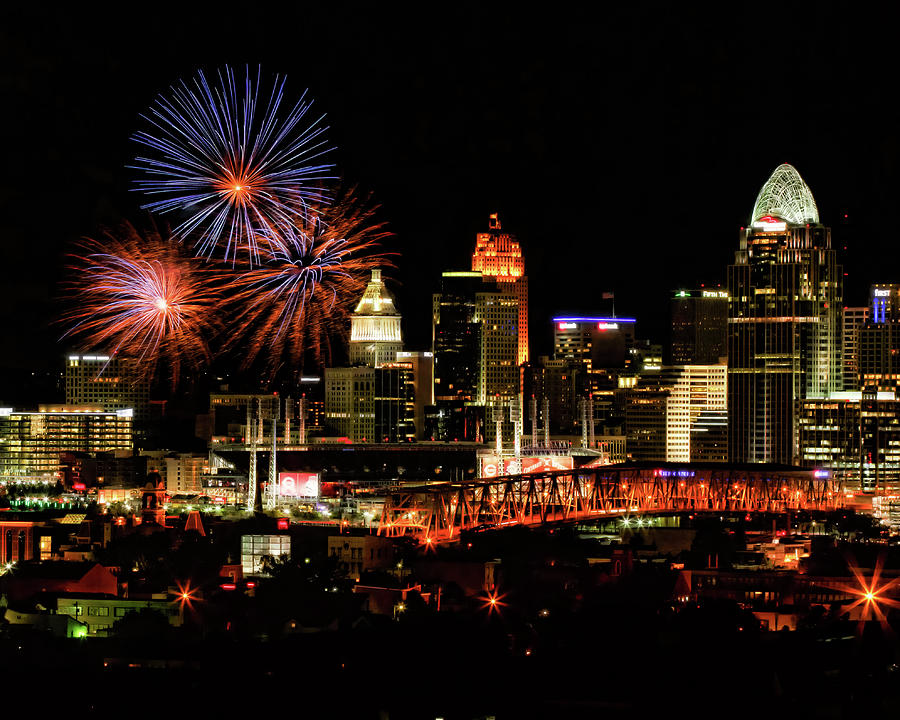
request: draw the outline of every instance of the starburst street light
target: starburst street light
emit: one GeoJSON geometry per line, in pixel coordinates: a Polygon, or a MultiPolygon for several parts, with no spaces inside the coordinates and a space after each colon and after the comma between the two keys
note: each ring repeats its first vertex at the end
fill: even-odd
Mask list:
{"type": "Polygon", "coordinates": [[[500,609],[507,604],[501,600],[506,596],[502,594],[496,591],[490,592],[490,591],[485,594],[482,609],[487,609],[489,615],[496,611],[500,615],[500,609]]]}
{"type": "Polygon", "coordinates": [[[179,580],[175,580],[178,590],[172,602],[179,604],[179,608],[183,613],[185,606],[190,610],[193,610],[193,603],[199,600],[196,593],[196,589],[191,587],[191,583],[189,579],[183,583],[179,580]]]}
{"type": "Polygon", "coordinates": [[[880,555],[877,560],[871,576],[866,577],[855,561],[848,558],[848,566],[854,578],[854,582],[839,584],[836,588],[858,598],[845,608],[849,612],[860,606],[860,622],[876,619],[883,625],[887,624],[885,608],[900,608],[900,602],[889,596],[895,594],[900,583],[900,576],[883,583],[881,575],[884,562],[884,556],[880,555]]]}

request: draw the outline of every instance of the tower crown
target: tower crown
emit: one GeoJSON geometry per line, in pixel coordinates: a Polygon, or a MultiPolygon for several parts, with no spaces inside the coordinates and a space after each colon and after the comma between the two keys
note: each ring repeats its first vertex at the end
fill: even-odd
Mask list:
{"type": "Polygon", "coordinates": [[[796,169],[790,164],[779,165],[760,190],[753,209],[750,221],[751,225],[762,222],[782,221],[796,225],[819,224],[819,215],[816,203],[810,190],[796,169]]]}
{"type": "Polygon", "coordinates": [[[397,315],[393,297],[382,282],[380,269],[372,269],[371,278],[353,314],[374,315],[397,315]]]}

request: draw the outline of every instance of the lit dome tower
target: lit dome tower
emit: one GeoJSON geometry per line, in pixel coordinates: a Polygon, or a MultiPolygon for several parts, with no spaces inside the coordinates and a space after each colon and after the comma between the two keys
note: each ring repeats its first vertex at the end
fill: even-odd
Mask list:
{"type": "Polygon", "coordinates": [[[396,360],[396,353],[403,350],[401,330],[401,315],[396,311],[393,297],[382,282],[380,268],[372,271],[371,279],[351,318],[351,334],[349,348],[351,364],[360,364],[375,367],[396,360]]]}
{"type": "Polygon", "coordinates": [[[841,388],[841,341],[842,273],[831,245],[830,229],[820,224],[818,210],[810,190],[795,168],[785,163],[777,168],[759,192],[748,227],[742,229],[734,264],[728,267],[728,384],[729,458],[733,462],[799,463],[799,438],[796,401],[811,397],[825,397],[841,388]]]}

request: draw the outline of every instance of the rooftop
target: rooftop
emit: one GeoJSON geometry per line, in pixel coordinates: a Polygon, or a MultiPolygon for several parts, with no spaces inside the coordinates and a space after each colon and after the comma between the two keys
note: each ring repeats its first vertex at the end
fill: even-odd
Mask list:
{"type": "Polygon", "coordinates": [[[757,197],[750,220],[751,226],[765,218],[770,218],[798,225],[819,223],[819,216],[817,207],[811,191],[794,167],[788,164],[779,165],[763,186],[757,197]]]}

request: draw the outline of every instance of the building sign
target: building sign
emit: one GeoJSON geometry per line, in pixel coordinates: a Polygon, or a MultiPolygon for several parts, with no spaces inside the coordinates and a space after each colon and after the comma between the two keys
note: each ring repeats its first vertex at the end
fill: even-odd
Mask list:
{"type": "Polygon", "coordinates": [[[728,298],[728,291],[704,290],[702,292],[702,297],[707,298],[728,298]]]}
{"type": "Polygon", "coordinates": [[[499,459],[494,456],[481,457],[481,470],[480,477],[489,478],[505,475],[527,474],[565,470],[572,470],[574,466],[573,458],[569,456],[538,456],[514,458],[505,458],[499,459]]]}
{"type": "Polygon", "coordinates": [[[889,297],[892,292],[888,289],[874,289],[874,297],[889,297]]]}
{"type": "Polygon", "coordinates": [[[560,330],[577,329],[577,323],[571,322],[559,322],[558,326],[560,330]]]}
{"type": "Polygon", "coordinates": [[[760,229],[771,232],[783,232],[786,228],[786,222],[781,221],[771,216],[765,216],[753,224],[753,228],[760,229]]]}
{"type": "Polygon", "coordinates": [[[615,330],[619,329],[618,323],[610,322],[599,322],[598,325],[598,330],[602,331],[607,330],[615,330]]]}
{"type": "Polygon", "coordinates": [[[283,497],[289,497],[301,499],[310,498],[318,498],[319,494],[319,477],[318,473],[304,473],[282,472],[279,475],[279,495],[283,497]]]}

